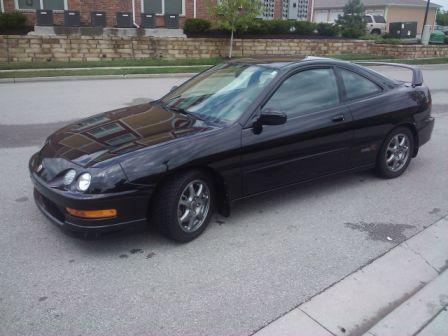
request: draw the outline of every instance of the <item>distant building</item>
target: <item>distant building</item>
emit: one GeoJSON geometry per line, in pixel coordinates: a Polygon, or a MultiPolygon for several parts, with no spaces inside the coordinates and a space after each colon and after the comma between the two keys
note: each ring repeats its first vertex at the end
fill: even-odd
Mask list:
{"type": "MultiPolygon", "coordinates": [[[[362,0],[365,7],[366,13],[372,13],[384,16],[388,24],[392,22],[408,22],[410,21],[417,22],[417,33],[422,31],[426,5],[426,1],[420,0],[394,0],[390,1],[384,0],[362,0]]],[[[329,22],[334,23],[338,16],[343,14],[343,8],[348,0],[314,0],[313,21],[316,22],[329,22]]],[[[428,18],[428,25],[435,25],[437,8],[441,6],[431,3],[428,18]]]]}
{"type": "MultiPolygon", "coordinates": [[[[181,27],[186,18],[201,18],[210,19],[209,14],[209,9],[207,5],[207,0],[135,0],[133,6],[133,0],[37,0],[0,0],[0,10],[8,12],[17,10],[22,12],[27,16],[29,25],[35,25],[36,21],[36,10],[40,9],[49,10],[53,10],[55,24],[60,25],[63,23],[64,15],[64,10],[80,11],[81,24],[85,26],[90,25],[90,17],[92,11],[101,11],[106,12],[107,26],[111,27],[116,25],[116,12],[131,12],[135,11],[135,23],[140,24],[141,13],[150,13],[156,15],[156,25],[159,27],[165,27],[164,14],[178,14],[181,27]]],[[[312,6],[314,0],[260,0],[262,5],[262,9],[259,17],[266,20],[279,19],[311,20],[312,6]]],[[[220,0],[212,0],[216,2],[220,0]]]]}

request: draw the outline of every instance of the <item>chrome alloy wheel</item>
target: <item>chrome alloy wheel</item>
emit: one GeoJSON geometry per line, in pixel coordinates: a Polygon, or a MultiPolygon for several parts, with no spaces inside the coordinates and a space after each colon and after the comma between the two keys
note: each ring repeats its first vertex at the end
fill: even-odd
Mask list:
{"type": "Polygon", "coordinates": [[[386,157],[386,168],[393,172],[396,172],[402,169],[406,164],[409,158],[410,141],[407,135],[400,133],[392,137],[387,147],[385,155],[386,157]]]}
{"type": "Polygon", "coordinates": [[[201,180],[194,180],[186,186],[181,195],[178,205],[178,221],[182,230],[189,233],[194,232],[200,228],[204,224],[210,209],[210,192],[206,183],[201,180]]]}

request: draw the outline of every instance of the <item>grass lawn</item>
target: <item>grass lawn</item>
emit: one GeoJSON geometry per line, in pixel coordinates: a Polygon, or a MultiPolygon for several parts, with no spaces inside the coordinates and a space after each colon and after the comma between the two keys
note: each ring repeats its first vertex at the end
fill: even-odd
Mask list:
{"type": "Polygon", "coordinates": [[[197,73],[207,68],[209,66],[195,66],[186,68],[184,67],[168,67],[132,69],[104,69],[80,70],[57,70],[35,71],[24,71],[0,72],[0,78],[20,78],[43,77],[70,76],[83,76],[106,75],[119,75],[142,74],[150,74],[173,73],[197,73]]]}
{"type": "Polygon", "coordinates": [[[169,60],[152,58],[132,60],[116,60],[94,61],[50,61],[46,62],[42,61],[30,62],[0,62],[0,70],[32,69],[45,69],[68,68],[112,67],[147,66],[173,66],[196,65],[213,65],[218,63],[223,59],[219,57],[213,58],[169,60]]]}
{"type": "MultiPolygon", "coordinates": [[[[28,62],[6,63],[0,63],[0,78],[20,78],[43,77],[70,76],[118,75],[147,74],[180,73],[194,73],[202,71],[211,65],[217,64],[223,60],[222,58],[207,58],[205,59],[169,60],[153,59],[131,60],[102,61],[88,62],[64,62],[60,61],[42,62],[28,62]],[[105,69],[101,67],[135,67],[137,68],[105,69]],[[94,68],[92,69],[74,69],[72,68],[94,68]],[[21,69],[31,69],[23,71],[13,71],[21,69]],[[1,72],[1,70],[11,70],[8,72],[1,72]],[[68,68],[74,70],[63,70],[68,68]]],[[[367,54],[341,54],[328,56],[337,59],[351,61],[366,61],[370,60],[375,61],[389,60],[396,63],[402,63],[419,65],[430,64],[448,64],[448,57],[405,60],[391,58],[390,56],[378,56],[367,54]]]]}

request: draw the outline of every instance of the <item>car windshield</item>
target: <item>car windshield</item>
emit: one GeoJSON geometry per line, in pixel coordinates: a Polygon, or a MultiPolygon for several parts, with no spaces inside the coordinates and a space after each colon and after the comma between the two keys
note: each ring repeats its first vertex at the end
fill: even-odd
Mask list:
{"type": "Polygon", "coordinates": [[[245,64],[220,64],[206,71],[190,80],[161,99],[162,105],[170,109],[194,115],[206,121],[231,123],[237,120],[243,113],[249,105],[275,77],[279,71],[265,66],[245,64]]]}

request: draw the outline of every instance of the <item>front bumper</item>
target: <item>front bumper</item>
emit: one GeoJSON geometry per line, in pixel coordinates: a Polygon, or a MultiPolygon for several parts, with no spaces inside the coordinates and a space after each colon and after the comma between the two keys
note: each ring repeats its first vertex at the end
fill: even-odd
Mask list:
{"type": "Polygon", "coordinates": [[[46,185],[32,172],[31,177],[35,187],[34,192],[34,198],[37,206],[53,223],[72,231],[85,232],[99,232],[116,230],[139,224],[146,223],[147,212],[152,190],[132,190],[118,193],[89,195],[90,194],[76,194],[54,189],[46,185]],[[66,207],[81,210],[117,209],[117,216],[113,218],[101,219],[88,219],[76,217],[71,215],[67,212],[66,207]]]}

